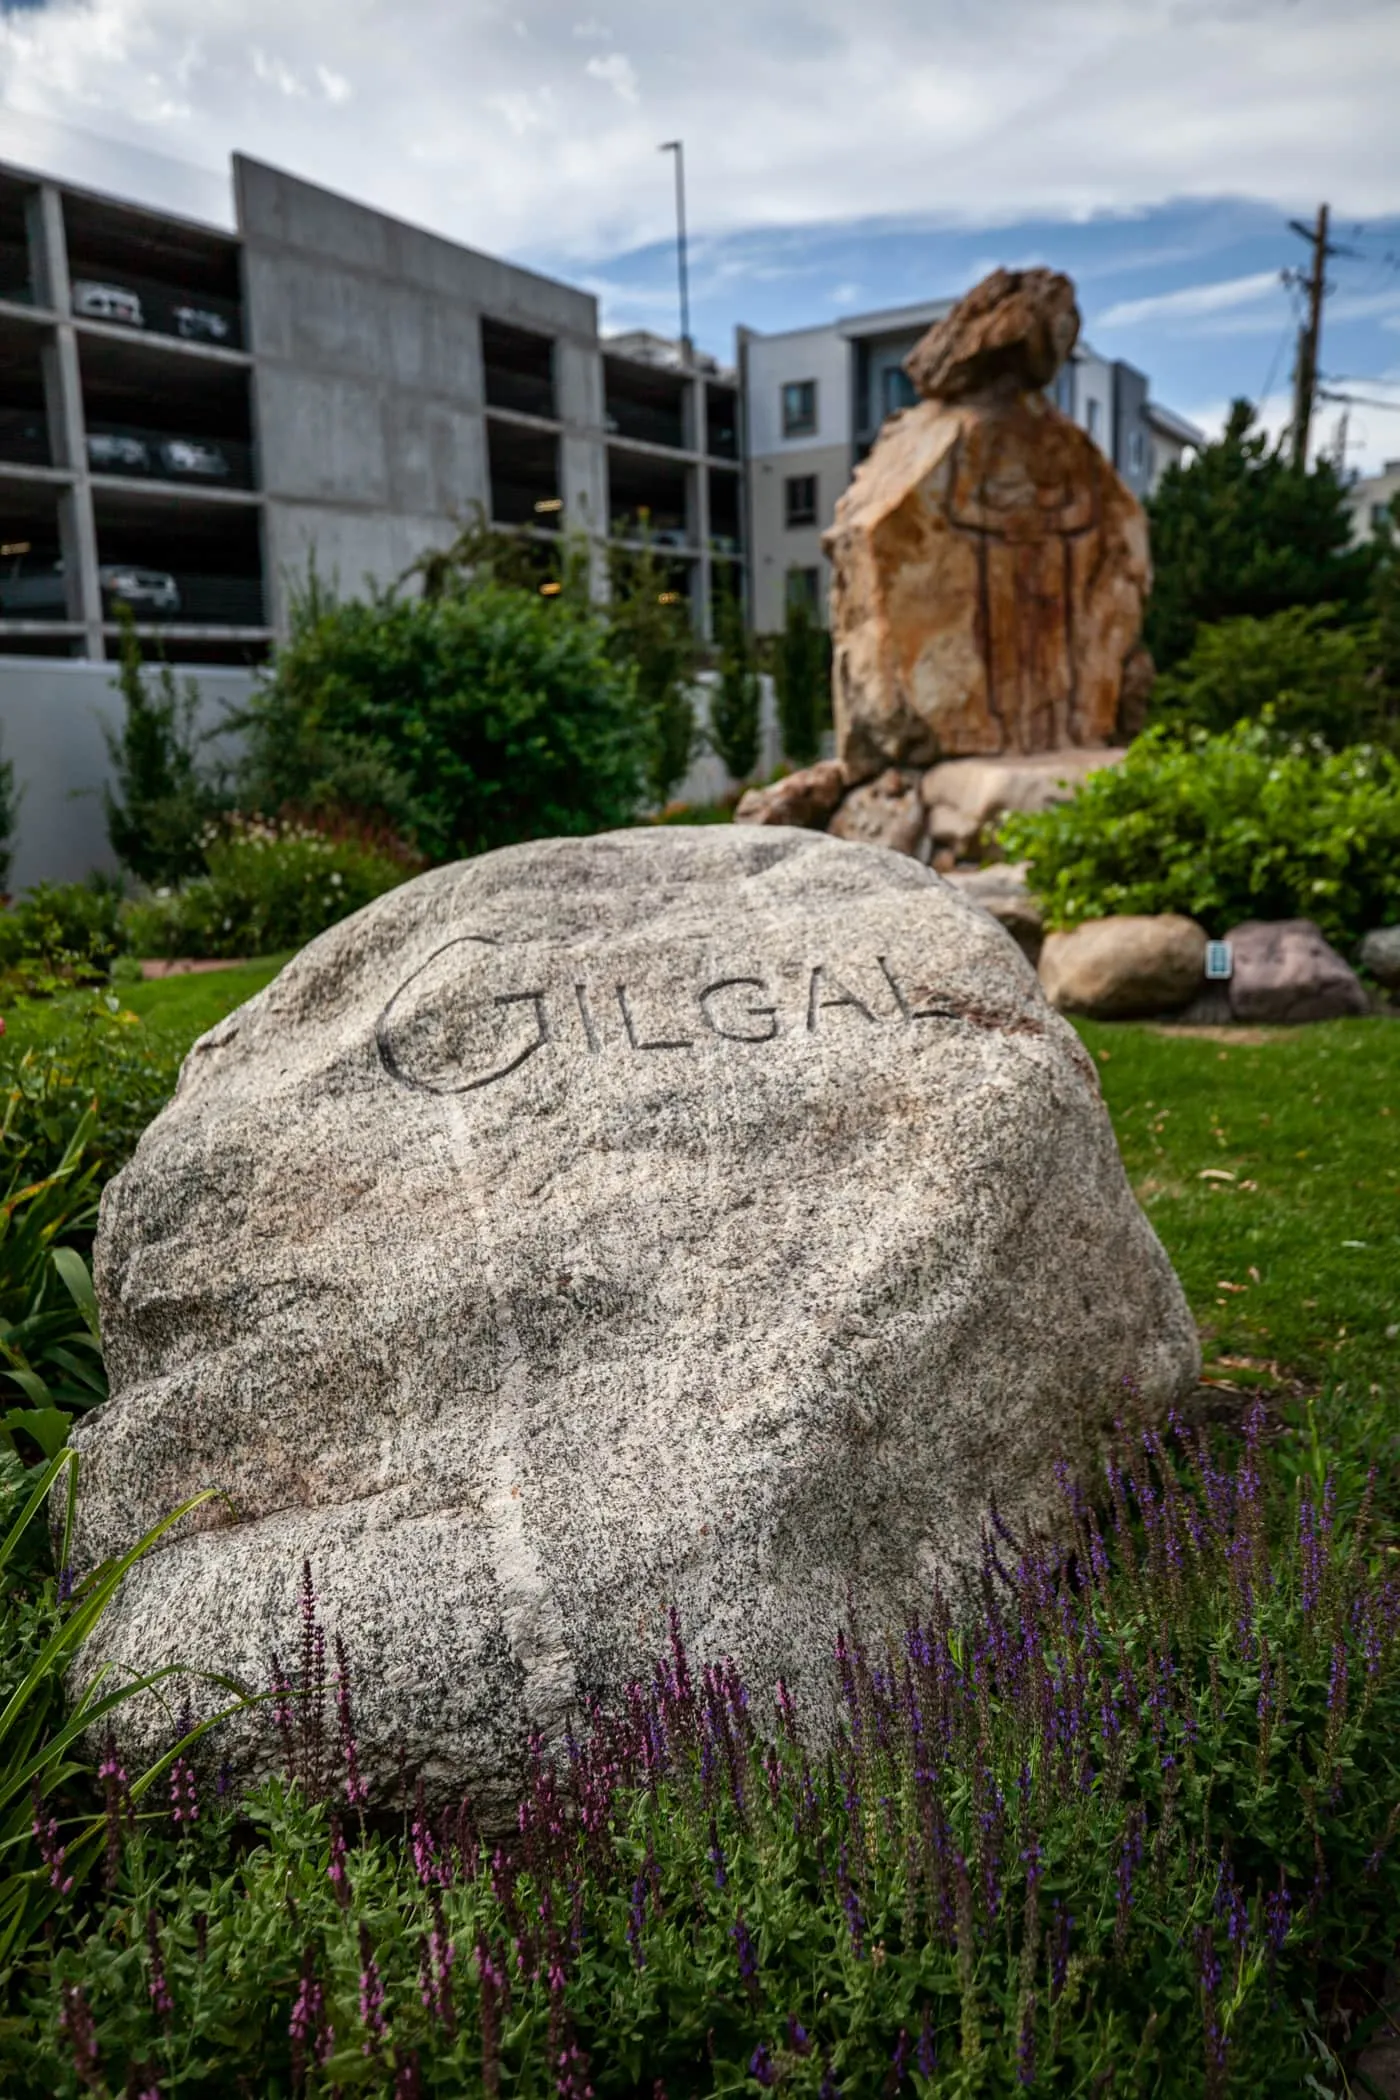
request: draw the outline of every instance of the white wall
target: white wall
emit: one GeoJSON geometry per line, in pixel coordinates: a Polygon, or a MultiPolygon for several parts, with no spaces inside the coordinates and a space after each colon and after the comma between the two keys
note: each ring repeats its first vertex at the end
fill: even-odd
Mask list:
{"type": "Polygon", "coordinates": [[[752,336],[747,344],[746,446],[751,459],[805,448],[851,444],[851,409],[850,345],[830,326],[782,333],[752,336]],[[780,392],[785,383],[809,379],[817,381],[817,430],[798,437],[783,437],[780,392]]]}
{"type": "MultiPolygon", "coordinates": [[[[78,881],[95,869],[116,870],[107,841],[101,791],[110,773],[102,723],[120,727],[123,706],[114,686],[116,665],[79,660],[0,655],[0,755],[13,763],[17,791],[21,791],[9,886],[12,895],[39,882],[78,881]]],[[[201,726],[212,729],[224,719],[228,707],[244,704],[253,685],[253,672],[233,667],[177,668],[181,690],[187,677],[194,677],[201,694],[201,726]]]]}

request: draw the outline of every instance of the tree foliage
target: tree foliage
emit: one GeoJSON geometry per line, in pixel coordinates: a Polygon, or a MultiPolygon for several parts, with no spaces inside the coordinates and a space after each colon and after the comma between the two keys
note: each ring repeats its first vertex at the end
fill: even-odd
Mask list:
{"type": "Polygon", "coordinates": [[[654,806],[663,805],[687,772],[698,743],[693,691],[699,651],[687,597],[648,538],[639,548],[613,547],[609,563],[610,600],[606,612],[607,653],[620,672],[634,681],[640,728],[640,755],[647,800],[654,806]]]}
{"type": "Polygon", "coordinates": [[[800,766],[809,764],[817,758],[821,732],[826,720],[828,651],[826,639],[801,592],[791,591],[787,600],[784,627],[778,639],[773,663],[782,749],[787,759],[800,766]]]}
{"type": "Polygon", "coordinates": [[[437,862],[538,836],[575,835],[630,822],[642,790],[635,673],[609,650],[605,626],[588,607],[487,580],[429,597],[404,597],[391,590],[340,604],[319,584],[303,593],[294,610],[293,632],[242,720],[249,742],[241,804],[270,814],[290,807],[317,814],[337,811],[375,820],[401,833],[426,857],[437,862]]]}
{"type": "Polygon", "coordinates": [[[169,663],[162,663],[152,680],[143,662],[131,614],[121,606],[120,668],[115,684],[124,704],[120,731],[104,726],[113,784],[104,787],[103,796],[109,842],[122,866],[151,884],[169,884],[198,869],[202,860],[200,839],[207,822],[227,799],[218,772],[200,760],[199,689],[192,678],[179,689],[169,663]]]}
{"type": "Polygon", "coordinates": [[[760,681],[739,595],[726,576],[720,586],[716,607],[717,681],[711,700],[709,728],[711,744],[733,780],[743,781],[753,772],[759,758],[761,697],[760,681]]]}
{"type": "Polygon", "coordinates": [[[1389,740],[1393,731],[1395,701],[1376,676],[1367,629],[1336,625],[1337,607],[1293,607],[1262,619],[1238,617],[1199,627],[1189,654],[1176,669],[1159,677],[1153,689],[1151,711],[1154,724],[1222,732],[1241,719],[1259,719],[1268,709],[1277,727],[1287,734],[1319,737],[1334,749],[1369,740],[1389,740]]]}
{"type": "Polygon", "coordinates": [[[1292,607],[1334,606],[1342,619],[1364,619],[1376,556],[1372,547],[1351,545],[1351,523],[1342,482],[1325,459],[1301,471],[1255,427],[1255,411],[1247,401],[1235,401],[1223,436],[1185,465],[1169,467],[1149,505],[1154,581],[1145,621],[1145,640],[1160,671],[1174,668],[1190,653],[1201,625],[1237,617],[1263,619],[1292,607]]]}

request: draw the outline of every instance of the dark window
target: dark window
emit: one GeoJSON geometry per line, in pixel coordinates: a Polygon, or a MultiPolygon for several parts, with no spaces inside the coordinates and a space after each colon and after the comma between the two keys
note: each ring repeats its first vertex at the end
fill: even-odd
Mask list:
{"type": "Polygon", "coordinates": [[[782,420],[784,437],[815,434],[817,426],[816,398],[817,394],[816,381],[810,379],[784,384],[782,388],[782,420]]]}
{"type": "Polygon", "coordinates": [[[913,406],[917,398],[913,383],[901,366],[892,366],[885,369],[882,380],[883,410],[886,417],[913,406]]]}
{"type": "Polygon", "coordinates": [[[817,522],[817,478],[812,474],[785,479],[785,522],[788,527],[809,526],[817,522]]]}
{"type": "Polygon", "coordinates": [[[1086,425],[1088,436],[1097,443],[1100,439],[1101,413],[1100,401],[1091,397],[1086,404],[1086,425]]]}
{"type": "Polygon", "coordinates": [[[802,604],[813,616],[817,614],[819,590],[819,569],[812,567],[788,569],[786,580],[787,602],[792,605],[802,604]]]}

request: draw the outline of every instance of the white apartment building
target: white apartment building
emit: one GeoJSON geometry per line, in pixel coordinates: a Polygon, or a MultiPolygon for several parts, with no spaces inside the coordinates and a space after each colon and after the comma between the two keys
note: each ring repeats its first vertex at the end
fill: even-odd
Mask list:
{"type": "MultiPolygon", "coordinates": [[[[902,361],[933,322],[946,316],[956,302],[946,297],[914,306],[865,314],[820,326],[771,334],[738,330],[738,361],[744,409],[751,610],[756,631],[770,634],[782,627],[788,593],[801,592],[820,619],[826,618],[829,572],[820,539],[857,464],[869,452],[886,417],[916,399],[902,361]]],[[[1137,495],[1149,495],[1168,465],[1205,440],[1187,421],[1149,401],[1147,377],[1123,361],[1108,360],[1082,340],[1048,390],[1058,406],[1087,431],[1137,495]]]]}
{"type": "Polygon", "coordinates": [[[1384,463],[1379,473],[1356,479],[1347,490],[1347,502],[1351,513],[1353,539],[1358,542],[1371,538],[1388,515],[1391,502],[1400,492],[1400,460],[1391,460],[1384,463]]]}

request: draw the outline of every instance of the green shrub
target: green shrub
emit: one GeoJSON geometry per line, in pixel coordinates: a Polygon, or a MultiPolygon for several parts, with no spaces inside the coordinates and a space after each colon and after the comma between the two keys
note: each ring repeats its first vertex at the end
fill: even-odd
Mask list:
{"type": "Polygon", "coordinates": [[[96,1108],[96,1120],[86,1127],[84,1163],[95,1162],[100,1179],[117,1171],[130,1155],[146,1125],[172,1093],[186,1044],[161,1036],[123,1006],[114,991],[71,994],[61,1009],[50,1009],[57,1025],[46,1029],[39,1042],[21,1050],[10,1037],[0,1041],[0,1173],[26,1182],[39,1182],[56,1173],[90,1110],[96,1108]]]}
{"type": "Polygon", "coordinates": [[[794,588],[787,597],[783,630],[772,647],[772,659],[782,751],[788,761],[799,767],[812,763],[818,755],[821,734],[829,718],[830,642],[813,615],[804,596],[794,588]]]}
{"type": "Polygon", "coordinates": [[[241,720],[249,745],[241,798],[247,809],[359,812],[407,836],[426,858],[437,862],[537,836],[584,833],[631,822],[641,795],[641,744],[631,671],[609,659],[603,624],[586,606],[487,581],[425,599],[381,593],[369,600],[335,603],[319,587],[298,599],[290,638],[241,720]]]}
{"type": "Polygon", "coordinates": [[[759,762],[761,699],[760,681],[739,595],[726,573],[719,592],[716,611],[716,641],[718,652],[718,677],[710,698],[709,740],[732,780],[746,781],[759,762]]]}
{"type": "Polygon", "coordinates": [[[1387,718],[1390,704],[1373,670],[1365,630],[1337,626],[1337,608],[1298,606],[1261,619],[1237,618],[1198,627],[1191,650],[1176,670],[1159,676],[1151,694],[1152,724],[1220,733],[1242,719],[1260,719],[1268,710],[1278,731],[1289,736],[1316,736],[1334,749],[1390,737],[1396,724],[1387,718]]]}
{"type": "Polygon", "coordinates": [[[46,993],[72,982],[106,978],[113,960],[124,951],[120,884],[96,874],[85,883],[37,884],[0,916],[0,968],[13,990],[46,993]]]}
{"type": "Polygon", "coordinates": [[[341,827],[338,835],[295,820],[266,821],[236,817],[204,833],[206,872],[126,909],[125,934],[133,952],[154,957],[248,957],[298,947],[406,879],[415,869],[402,851],[377,843],[350,827],[341,827]]]}
{"type": "Polygon", "coordinates": [[[121,731],[104,730],[115,787],[103,788],[109,843],[124,867],[143,881],[168,884],[199,868],[201,857],[201,836],[212,815],[227,802],[226,792],[212,770],[200,764],[198,728],[199,693],[192,678],[179,690],[169,664],[161,663],[152,687],[128,609],[121,609],[120,671],[115,684],[124,701],[121,731]]]}
{"type": "Polygon", "coordinates": [[[656,552],[649,539],[639,548],[614,547],[609,556],[610,600],[605,612],[608,655],[619,675],[634,682],[638,748],[646,797],[653,807],[663,806],[688,770],[697,746],[697,725],[692,689],[700,651],[681,577],[656,552]]]}
{"type": "Polygon", "coordinates": [[[1383,750],[1360,746],[1334,755],[1314,744],[1281,740],[1268,721],[1240,724],[1218,737],[1196,732],[1181,740],[1156,729],[1135,740],[1122,764],[1092,774],[1072,800],[1039,815],[1014,815],[1003,823],[998,840],[1006,856],[1031,862],[1031,881],[1054,928],[1117,913],[1185,912],[1216,933],[1243,919],[1309,917],[1335,942],[1349,948],[1365,930],[1400,917],[1400,759],[1383,750]]]}

